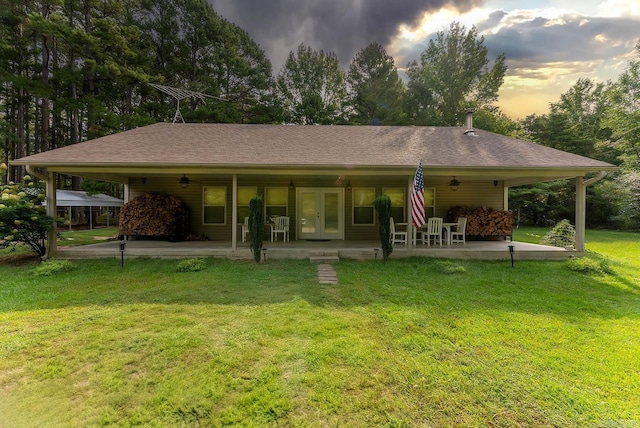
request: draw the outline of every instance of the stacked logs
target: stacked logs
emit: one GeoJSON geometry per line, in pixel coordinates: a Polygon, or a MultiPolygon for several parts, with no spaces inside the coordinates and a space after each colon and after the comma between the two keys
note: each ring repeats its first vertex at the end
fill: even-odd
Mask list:
{"type": "Polygon", "coordinates": [[[513,224],[513,215],[510,211],[506,211],[483,207],[466,207],[458,206],[453,209],[452,213],[456,222],[458,217],[467,217],[466,235],[483,237],[494,236],[512,236],[513,224]]]}
{"type": "Polygon", "coordinates": [[[173,196],[155,193],[149,193],[137,197],[122,206],[119,222],[119,235],[147,237],[166,237],[170,239],[181,239],[188,235],[189,227],[189,211],[186,205],[179,199],[173,196]]]}

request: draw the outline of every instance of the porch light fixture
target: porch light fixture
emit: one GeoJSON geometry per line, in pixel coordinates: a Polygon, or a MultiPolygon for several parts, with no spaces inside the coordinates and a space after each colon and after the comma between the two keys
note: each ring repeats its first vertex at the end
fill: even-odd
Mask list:
{"type": "Polygon", "coordinates": [[[292,180],[290,180],[289,187],[290,190],[294,190],[295,186],[292,180]]]}
{"type": "Polygon", "coordinates": [[[494,180],[493,183],[494,187],[497,187],[498,183],[498,180],[494,180]]]}
{"type": "Polygon", "coordinates": [[[191,181],[187,176],[186,178],[186,174],[183,174],[183,176],[179,181],[180,186],[184,189],[186,189],[189,185],[191,181]]]}
{"type": "Polygon", "coordinates": [[[352,188],[350,181],[348,181],[346,188],[347,190],[351,190],[352,188]]]}
{"type": "Polygon", "coordinates": [[[456,191],[460,185],[461,184],[460,181],[457,180],[455,176],[453,176],[453,178],[449,183],[449,185],[452,191],[456,191]]]}

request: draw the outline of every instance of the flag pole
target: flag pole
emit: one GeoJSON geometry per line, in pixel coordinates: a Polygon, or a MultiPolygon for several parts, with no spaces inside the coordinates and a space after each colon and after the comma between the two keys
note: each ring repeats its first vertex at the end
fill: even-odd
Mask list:
{"type": "MultiPolygon", "coordinates": [[[[414,225],[411,217],[412,209],[412,204],[411,199],[409,196],[407,199],[407,207],[409,219],[407,227],[408,236],[407,237],[407,249],[410,250],[415,246],[416,229],[414,225]]],[[[413,191],[413,187],[414,177],[409,176],[408,181],[409,195],[413,191]]]]}

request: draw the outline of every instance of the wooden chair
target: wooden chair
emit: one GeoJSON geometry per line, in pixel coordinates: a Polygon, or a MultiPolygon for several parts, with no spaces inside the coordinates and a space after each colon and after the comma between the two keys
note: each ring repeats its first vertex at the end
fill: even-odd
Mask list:
{"type": "Polygon", "coordinates": [[[407,243],[407,232],[402,232],[396,231],[394,221],[392,216],[390,219],[390,230],[391,240],[392,246],[397,243],[406,245],[407,243]]]}
{"type": "Polygon", "coordinates": [[[438,217],[433,217],[428,219],[427,227],[427,231],[422,234],[426,236],[427,245],[430,246],[431,240],[433,237],[434,246],[437,242],[442,247],[442,229],[443,219],[438,217]]]}
{"type": "Polygon", "coordinates": [[[244,217],[244,222],[243,222],[241,231],[242,235],[242,242],[244,243],[246,241],[247,235],[249,232],[249,217],[244,217]]]}
{"type": "Polygon", "coordinates": [[[466,229],[467,217],[459,217],[457,224],[455,227],[455,231],[451,231],[451,243],[460,243],[465,244],[466,242],[465,235],[466,237],[466,229]]]}
{"type": "Polygon", "coordinates": [[[271,241],[277,240],[277,234],[282,232],[284,242],[289,241],[289,221],[290,221],[289,217],[281,216],[274,218],[274,224],[271,230],[271,241]]]}

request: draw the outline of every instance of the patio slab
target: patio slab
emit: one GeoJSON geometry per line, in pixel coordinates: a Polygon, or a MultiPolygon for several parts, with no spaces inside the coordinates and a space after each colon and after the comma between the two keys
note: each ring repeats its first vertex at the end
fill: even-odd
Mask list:
{"type": "MultiPolygon", "coordinates": [[[[514,245],[514,260],[559,260],[582,256],[581,252],[555,247],[520,242],[500,241],[469,241],[465,244],[457,244],[449,246],[429,246],[419,245],[415,247],[396,246],[390,258],[417,257],[428,257],[458,259],[493,260],[510,260],[509,246],[514,245]]],[[[238,244],[237,250],[231,250],[231,242],[215,241],[172,242],[149,240],[125,240],[125,257],[178,258],[209,257],[217,257],[233,259],[252,259],[253,255],[247,244],[238,244]]],[[[265,241],[266,255],[267,259],[307,259],[320,253],[337,254],[340,259],[354,259],[361,260],[381,258],[380,243],[375,241],[302,241],[275,242],[265,241]]],[[[59,247],[52,257],[66,259],[107,258],[121,258],[119,240],[101,243],[69,247],[59,247]]]]}

